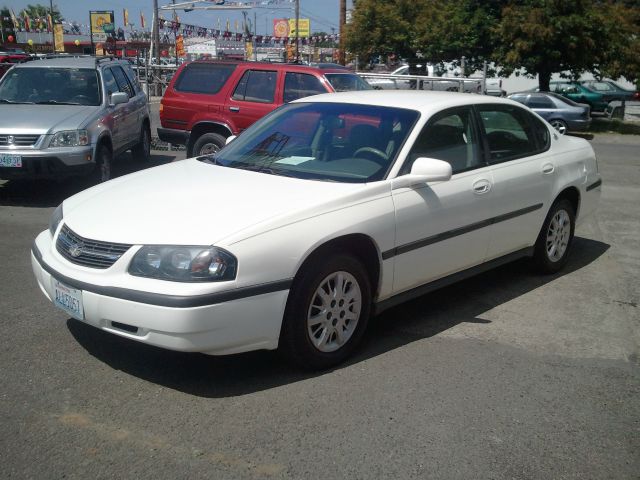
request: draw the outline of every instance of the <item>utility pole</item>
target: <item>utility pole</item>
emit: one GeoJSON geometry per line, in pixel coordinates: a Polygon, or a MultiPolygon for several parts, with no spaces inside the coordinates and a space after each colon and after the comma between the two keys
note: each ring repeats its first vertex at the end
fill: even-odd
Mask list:
{"type": "MultiPolygon", "coordinates": [[[[155,56],[157,64],[160,64],[160,47],[159,24],[159,19],[158,0],[153,0],[154,21],[152,27],[152,34],[153,42],[155,45],[155,56]]],[[[152,56],[153,58],[153,50],[151,51],[152,56]]]]}
{"type": "Polygon", "coordinates": [[[346,60],[345,56],[344,37],[344,30],[346,22],[346,0],[340,0],[339,25],[339,33],[340,37],[339,42],[339,54],[338,63],[345,66],[346,60]]]}
{"type": "MultiPolygon", "coordinates": [[[[300,0],[296,0],[295,5],[295,36],[296,40],[295,55],[296,62],[300,62],[299,45],[299,9],[300,5],[299,4],[300,0]]],[[[340,0],[343,1],[345,0],[340,0]]]]}
{"type": "Polygon", "coordinates": [[[55,33],[53,11],[53,0],[50,0],[50,15],[51,19],[52,37],[52,53],[56,54],[55,53],[56,51],[55,48],[55,33]]]}

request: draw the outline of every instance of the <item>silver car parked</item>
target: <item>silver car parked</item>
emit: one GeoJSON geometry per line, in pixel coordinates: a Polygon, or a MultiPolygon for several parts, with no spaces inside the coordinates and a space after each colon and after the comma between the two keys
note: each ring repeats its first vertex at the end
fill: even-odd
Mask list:
{"type": "Polygon", "coordinates": [[[74,175],[94,173],[96,181],[105,181],[111,177],[111,166],[113,157],[131,148],[135,158],[143,161],[149,159],[151,142],[149,112],[146,94],[142,90],[129,63],[110,57],[72,57],[68,56],[38,60],[14,66],[0,81],[0,179],[15,179],[58,178],[74,175]]]}
{"type": "Polygon", "coordinates": [[[590,109],[590,105],[577,103],[568,98],[554,93],[546,92],[522,92],[512,94],[508,98],[523,104],[527,106],[551,124],[560,134],[564,134],[570,131],[587,131],[591,124],[590,109]]]}

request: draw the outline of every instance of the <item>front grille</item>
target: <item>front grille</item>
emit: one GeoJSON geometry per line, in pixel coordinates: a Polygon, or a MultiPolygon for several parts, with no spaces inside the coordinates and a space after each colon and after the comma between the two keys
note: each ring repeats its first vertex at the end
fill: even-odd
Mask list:
{"type": "Polygon", "coordinates": [[[0,146],[29,146],[33,146],[39,139],[41,135],[25,135],[27,134],[14,135],[0,134],[0,146]]]}
{"type": "Polygon", "coordinates": [[[75,264],[93,268],[105,269],[113,265],[131,246],[127,244],[111,243],[87,239],[76,234],[64,224],[57,238],[56,247],[58,252],[69,261],[75,264]]]}

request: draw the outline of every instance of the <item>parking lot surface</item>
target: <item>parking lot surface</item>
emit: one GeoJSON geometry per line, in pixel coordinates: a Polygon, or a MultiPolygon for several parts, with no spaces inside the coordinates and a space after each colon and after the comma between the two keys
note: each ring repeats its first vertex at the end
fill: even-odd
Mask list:
{"type": "MultiPolygon", "coordinates": [[[[291,478],[602,479],[637,479],[640,468],[640,179],[640,137],[598,135],[593,141],[605,184],[598,214],[579,228],[567,269],[554,276],[538,276],[523,261],[511,264],[397,307],[376,318],[361,349],[346,365],[317,375],[299,372],[268,351],[219,358],[165,351],[113,336],[68,318],[45,299],[32,276],[29,253],[34,236],[47,227],[50,214],[62,199],[84,187],[81,182],[0,182],[0,282],[2,286],[0,333],[0,423],[0,455],[3,478],[291,478]]],[[[155,152],[150,166],[175,160],[176,152],[155,152]]],[[[132,171],[127,153],[115,165],[116,176],[132,171]]]]}

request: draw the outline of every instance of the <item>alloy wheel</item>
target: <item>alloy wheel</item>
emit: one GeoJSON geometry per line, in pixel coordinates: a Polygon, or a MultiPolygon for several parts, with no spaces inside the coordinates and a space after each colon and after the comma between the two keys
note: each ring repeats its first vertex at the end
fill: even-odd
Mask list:
{"type": "Polygon", "coordinates": [[[550,261],[555,262],[559,261],[563,256],[567,249],[571,232],[571,223],[569,215],[565,210],[558,210],[549,223],[546,239],[546,249],[547,255],[550,261]]]}

